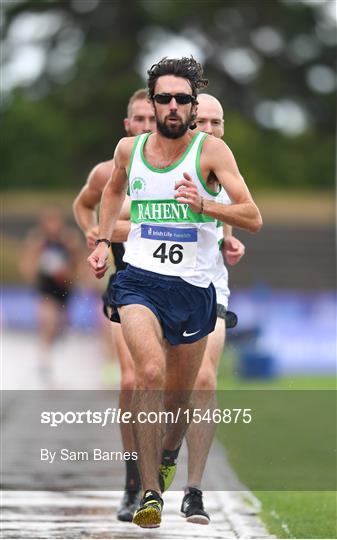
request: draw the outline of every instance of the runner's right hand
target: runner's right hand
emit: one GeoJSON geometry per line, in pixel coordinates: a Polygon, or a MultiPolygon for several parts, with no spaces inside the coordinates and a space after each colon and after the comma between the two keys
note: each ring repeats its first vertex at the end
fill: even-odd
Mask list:
{"type": "Polygon", "coordinates": [[[109,264],[108,258],[109,254],[109,249],[107,245],[102,242],[96,248],[90,255],[87,260],[97,279],[101,279],[104,275],[108,268],[109,264]]]}
{"type": "Polygon", "coordinates": [[[232,266],[236,265],[245,254],[245,247],[243,243],[239,239],[234,236],[229,237],[224,239],[223,245],[221,249],[223,256],[228,264],[232,266]]]}

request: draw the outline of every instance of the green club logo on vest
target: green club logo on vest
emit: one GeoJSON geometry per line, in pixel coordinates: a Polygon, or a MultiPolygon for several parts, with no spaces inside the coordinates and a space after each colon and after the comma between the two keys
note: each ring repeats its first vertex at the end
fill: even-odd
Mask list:
{"type": "Polygon", "coordinates": [[[144,179],[140,177],[136,177],[132,180],[131,184],[131,188],[132,192],[137,192],[142,191],[145,189],[146,183],[144,179]]]}

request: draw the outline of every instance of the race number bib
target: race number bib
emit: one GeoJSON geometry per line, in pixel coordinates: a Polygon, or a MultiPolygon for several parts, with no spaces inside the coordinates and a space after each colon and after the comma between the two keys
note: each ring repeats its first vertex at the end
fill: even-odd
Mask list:
{"type": "Polygon", "coordinates": [[[168,268],[174,269],[178,274],[180,269],[195,268],[196,264],[198,232],[197,228],[169,227],[164,227],[153,225],[141,224],[141,244],[142,256],[147,265],[155,267],[159,269],[168,268]]]}

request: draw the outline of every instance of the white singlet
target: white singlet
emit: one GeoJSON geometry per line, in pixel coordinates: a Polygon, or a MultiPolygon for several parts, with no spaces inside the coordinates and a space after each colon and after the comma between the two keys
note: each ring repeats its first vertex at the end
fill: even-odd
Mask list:
{"type": "Polygon", "coordinates": [[[126,250],[123,260],[136,267],[165,275],[178,276],[195,286],[207,288],[213,279],[216,269],[215,262],[219,255],[216,220],[209,216],[191,211],[188,205],[180,203],[174,198],[176,182],[183,178],[183,172],[188,173],[196,184],[201,197],[215,201],[218,193],[210,190],[200,172],[200,154],[206,134],[197,132],[193,137],[189,145],[179,160],[168,167],[162,169],[156,168],[149,164],[144,155],[144,147],[150,134],[139,135],[135,140],[128,172],[131,207],[130,217],[131,227],[126,246],[126,250]]]}
{"type": "MultiPolygon", "coordinates": [[[[230,291],[228,285],[228,272],[224,262],[223,256],[220,248],[224,237],[223,232],[223,223],[219,221],[217,223],[217,235],[218,243],[219,247],[218,256],[216,260],[216,269],[215,274],[213,278],[213,283],[215,287],[216,291],[217,304],[222,304],[227,310],[229,301],[230,291]]],[[[225,190],[222,188],[216,200],[218,202],[225,204],[231,204],[231,200],[225,190]]]]}

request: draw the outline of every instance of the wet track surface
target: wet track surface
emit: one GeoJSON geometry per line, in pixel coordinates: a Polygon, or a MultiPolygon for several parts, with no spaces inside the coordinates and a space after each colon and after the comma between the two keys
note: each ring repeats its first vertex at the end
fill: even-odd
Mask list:
{"type": "MultiPolygon", "coordinates": [[[[218,444],[213,444],[205,473],[204,492],[205,507],[211,517],[211,523],[207,526],[187,523],[180,515],[180,507],[183,494],[182,488],[186,482],[186,447],[179,457],[178,473],[171,490],[164,494],[164,508],[162,524],[159,529],[141,529],[132,524],[119,522],[116,518],[116,511],[121,498],[124,472],[124,464],[113,464],[114,485],[119,486],[117,491],[98,491],[81,487],[80,481],[75,491],[69,481],[69,491],[64,489],[67,479],[62,477],[52,480],[48,489],[39,489],[39,482],[33,470],[27,470],[24,459],[25,439],[31,436],[26,414],[17,399],[10,407],[4,407],[2,423],[2,435],[6,445],[21,425],[22,446],[15,445],[10,454],[10,465],[6,475],[6,488],[2,495],[2,525],[1,538],[52,539],[96,538],[183,539],[202,538],[209,539],[232,538],[270,538],[258,517],[259,506],[255,498],[240,485],[235,475],[228,465],[224,453],[218,444]],[[19,477],[22,485],[22,477],[35,486],[35,491],[13,489],[19,477]],[[223,491],[232,485],[233,491],[223,491]]],[[[63,344],[64,348],[56,369],[57,388],[77,388],[100,389],[100,380],[98,375],[97,354],[93,354],[95,343],[92,339],[86,338],[80,340],[75,336],[69,336],[63,344]]],[[[32,335],[6,335],[4,342],[5,363],[3,370],[5,388],[16,389],[41,389],[37,378],[34,351],[35,343],[32,335]]],[[[113,438],[119,441],[119,432],[116,424],[113,438]]],[[[83,486],[89,486],[87,477],[83,486]]]]}

